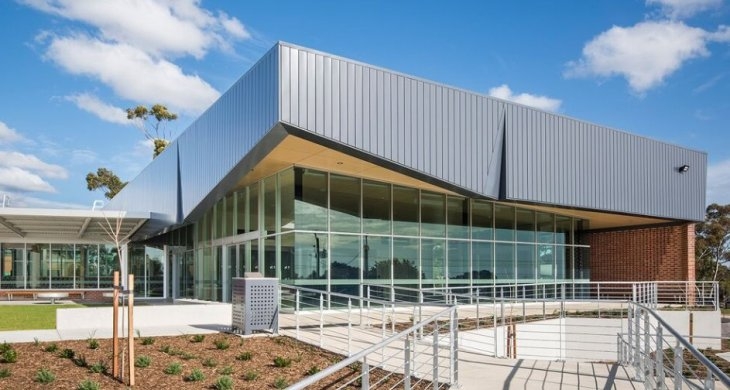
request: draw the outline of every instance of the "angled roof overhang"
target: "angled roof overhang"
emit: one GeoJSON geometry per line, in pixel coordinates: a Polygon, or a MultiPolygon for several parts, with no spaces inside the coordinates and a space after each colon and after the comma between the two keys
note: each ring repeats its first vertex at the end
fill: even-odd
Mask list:
{"type": "Polygon", "coordinates": [[[109,233],[116,234],[122,241],[127,241],[148,222],[151,217],[150,213],[91,210],[10,208],[0,208],[0,241],[7,242],[108,242],[113,241],[109,233]]]}

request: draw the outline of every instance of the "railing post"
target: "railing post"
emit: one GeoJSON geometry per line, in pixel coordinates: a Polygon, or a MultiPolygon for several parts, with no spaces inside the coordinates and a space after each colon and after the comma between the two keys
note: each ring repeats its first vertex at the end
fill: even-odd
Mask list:
{"type": "Polygon", "coordinates": [[[664,373],[664,366],[663,345],[662,328],[661,324],[658,323],[656,333],[655,361],[656,365],[655,367],[656,373],[655,375],[656,379],[656,389],[661,390],[665,388],[664,383],[665,376],[664,373]]]}
{"type": "Polygon", "coordinates": [[[650,351],[651,347],[650,328],[649,314],[648,311],[644,310],[644,344],[643,363],[642,368],[645,387],[651,389],[651,372],[654,366],[650,362],[650,351]]]}
{"type": "Polygon", "coordinates": [[[494,336],[493,340],[494,350],[494,357],[500,357],[498,354],[498,323],[497,308],[496,301],[493,301],[493,324],[492,324],[494,336]]]}
{"type": "Polygon", "coordinates": [[[351,356],[351,339],[352,341],[351,332],[351,323],[352,325],[351,316],[352,307],[351,302],[351,298],[348,298],[348,320],[347,329],[348,335],[347,333],[348,353],[348,357],[351,356]]]}
{"type": "Polygon", "coordinates": [[[643,373],[641,352],[640,331],[640,323],[641,309],[639,307],[635,307],[634,316],[634,353],[633,364],[635,368],[635,372],[637,373],[637,380],[642,380],[642,373],[643,373]]]}
{"type": "Polygon", "coordinates": [[[367,304],[368,312],[370,313],[371,306],[370,304],[371,294],[370,285],[367,285],[366,288],[367,304]]]}
{"type": "Polygon", "coordinates": [[[459,352],[458,343],[459,345],[458,334],[458,306],[455,306],[451,313],[451,327],[450,360],[451,358],[450,367],[451,372],[450,374],[451,386],[458,385],[458,372],[459,352]]]}
{"type": "Polygon", "coordinates": [[[300,341],[300,321],[299,317],[300,305],[300,290],[296,288],[295,293],[295,315],[296,339],[300,341]]]}
{"type": "MultiPolygon", "coordinates": [[[[385,313],[386,309],[385,307],[385,303],[382,304],[381,317],[381,340],[384,340],[386,336],[386,317],[385,313]]],[[[384,345],[381,349],[381,365],[384,364],[385,356],[385,347],[384,345]]]]}
{"type": "Polygon", "coordinates": [[[439,336],[439,330],[437,325],[433,332],[433,350],[432,373],[432,381],[434,390],[439,390],[438,378],[439,360],[439,339],[438,334],[439,336]]]}
{"type": "Polygon", "coordinates": [[[633,338],[633,325],[634,309],[630,302],[627,308],[627,347],[628,345],[627,351],[626,362],[629,363],[633,362],[633,357],[631,353],[632,342],[633,338]]]}
{"type": "Polygon", "coordinates": [[[324,294],[320,292],[320,322],[319,326],[320,336],[320,348],[324,347],[323,340],[324,340],[323,335],[324,310],[324,294]]]}
{"type": "Polygon", "coordinates": [[[370,389],[369,380],[369,366],[367,362],[367,357],[365,357],[364,356],[362,365],[361,382],[361,389],[364,390],[368,390],[370,389]]]}
{"type": "Polygon", "coordinates": [[[409,335],[407,335],[404,341],[404,390],[411,390],[411,385],[410,381],[411,377],[410,356],[410,342],[409,335]]]}
{"type": "MultiPolygon", "coordinates": [[[[419,290],[418,294],[419,294],[418,316],[418,322],[420,323],[422,320],[422,310],[424,302],[424,297],[423,292],[419,290]]],[[[423,327],[420,327],[418,331],[420,336],[419,340],[423,338],[423,327]]]]}
{"type": "Polygon", "coordinates": [[[705,382],[704,387],[705,390],[714,390],[715,388],[714,383],[713,376],[710,370],[707,370],[707,374],[705,382]]]}
{"type": "Polygon", "coordinates": [[[674,363],[673,367],[674,389],[677,390],[681,390],[684,381],[683,372],[682,365],[683,367],[683,349],[681,345],[677,339],[674,351],[674,363]]]}
{"type": "Polygon", "coordinates": [[[480,301],[479,289],[477,287],[476,294],[476,329],[479,330],[480,326],[480,309],[479,305],[480,301]]]}
{"type": "Polygon", "coordinates": [[[394,335],[395,333],[395,328],[396,318],[395,307],[394,303],[391,303],[391,331],[394,335]]]}

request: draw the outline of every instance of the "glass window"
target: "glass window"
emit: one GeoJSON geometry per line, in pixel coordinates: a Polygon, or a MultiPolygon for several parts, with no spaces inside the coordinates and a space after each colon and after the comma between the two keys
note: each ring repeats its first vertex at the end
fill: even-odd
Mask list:
{"type": "Polygon", "coordinates": [[[99,265],[98,245],[92,244],[94,245],[76,245],[79,252],[79,261],[82,267],[77,280],[80,288],[94,288],[98,287],[99,265]]]}
{"type": "Polygon", "coordinates": [[[65,244],[51,244],[50,270],[51,280],[51,288],[62,288],[64,289],[73,288],[75,269],[74,270],[75,262],[73,249],[73,245],[65,244]]]}
{"type": "Polygon", "coordinates": [[[586,230],[590,229],[589,228],[589,221],[580,219],[574,219],[574,236],[575,244],[582,245],[588,245],[587,239],[587,235],[583,234],[586,230]]]}
{"type": "Polygon", "coordinates": [[[259,182],[249,186],[247,190],[248,190],[248,202],[247,211],[248,215],[247,228],[247,232],[259,230],[259,182]]]}
{"type": "Polygon", "coordinates": [[[277,177],[275,175],[264,179],[264,227],[268,234],[270,234],[278,231],[277,228],[278,223],[277,214],[277,202],[276,198],[277,186],[277,177]]]}
{"type": "Polygon", "coordinates": [[[265,277],[277,277],[277,246],[276,244],[277,236],[273,236],[269,237],[266,237],[264,241],[265,250],[264,253],[264,271],[263,273],[265,277]]]}
{"type": "Polygon", "coordinates": [[[246,226],[247,220],[246,218],[247,214],[246,210],[247,206],[247,200],[246,189],[244,188],[243,190],[236,192],[237,209],[236,210],[236,224],[234,234],[242,234],[247,232],[246,226]]]}
{"type": "Polygon", "coordinates": [[[560,216],[556,216],[556,243],[561,244],[572,244],[572,219],[569,217],[560,216]]]}
{"type": "Polygon", "coordinates": [[[421,236],[432,237],[445,237],[445,195],[421,191],[421,219],[422,223],[421,232],[421,236]]]}
{"type": "Polygon", "coordinates": [[[231,236],[236,234],[235,227],[236,206],[235,201],[235,193],[230,193],[225,199],[225,219],[223,232],[223,236],[231,236]]]}
{"type": "Polygon", "coordinates": [[[281,194],[280,196],[281,200],[281,231],[283,232],[290,231],[295,229],[295,181],[293,169],[289,169],[279,173],[279,183],[281,194]]]}
{"type": "Polygon", "coordinates": [[[493,203],[485,201],[476,200],[472,202],[472,239],[484,239],[489,240],[493,239],[493,203]]]}
{"type": "Polygon", "coordinates": [[[473,273],[472,278],[474,279],[475,283],[479,281],[494,281],[494,250],[493,243],[483,242],[472,242],[472,261],[473,273]]]}
{"type": "Polygon", "coordinates": [[[327,173],[304,168],[295,168],[295,216],[297,228],[301,230],[308,230],[327,231],[327,225],[328,205],[327,207],[328,186],[327,173]]]}
{"type": "Polygon", "coordinates": [[[212,235],[212,239],[215,239],[223,237],[223,228],[225,220],[224,210],[225,203],[225,199],[220,199],[215,205],[213,209],[212,235]]]}
{"type": "Polygon", "coordinates": [[[462,282],[469,283],[470,277],[469,243],[466,241],[458,241],[450,240],[447,241],[448,249],[448,276],[451,281],[456,280],[462,282]]]}
{"type": "Polygon", "coordinates": [[[495,239],[501,241],[514,241],[515,218],[514,217],[514,207],[496,204],[495,207],[495,239]]]}
{"type": "Polygon", "coordinates": [[[145,272],[144,277],[145,289],[148,297],[164,297],[164,278],[165,270],[164,253],[163,249],[153,247],[149,246],[145,246],[145,272]]]}
{"type": "Polygon", "coordinates": [[[536,213],[537,229],[537,241],[541,243],[553,243],[555,238],[554,231],[554,214],[539,212],[536,213]]]}
{"type": "Polygon", "coordinates": [[[363,180],[363,232],[367,233],[384,234],[391,234],[391,189],[389,184],[367,180],[363,180]]]}
{"type": "Polygon", "coordinates": [[[453,238],[469,238],[469,225],[468,202],[467,198],[462,198],[449,196],[447,199],[447,213],[448,237],[453,238]]]}
{"type": "Polygon", "coordinates": [[[555,252],[555,247],[552,245],[546,245],[538,245],[537,249],[538,263],[538,278],[542,280],[553,280],[555,277],[555,252]]]}
{"type": "Polygon", "coordinates": [[[515,273],[514,266],[515,268],[514,255],[514,244],[498,243],[495,249],[495,268],[496,278],[498,283],[505,282],[512,282],[515,278],[515,273]]]}
{"type": "Polygon", "coordinates": [[[393,273],[396,284],[399,280],[403,283],[417,283],[419,278],[419,240],[414,238],[394,238],[393,245],[393,273]]]}
{"type": "Polygon", "coordinates": [[[0,288],[7,288],[11,289],[20,288],[24,288],[25,276],[25,268],[23,259],[24,255],[24,244],[1,244],[0,247],[1,248],[0,253],[1,257],[0,261],[0,288]]]}
{"type": "Polygon", "coordinates": [[[575,261],[574,279],[579,280],[586,280],[586,281],[590,279],[590,263],[589,248],[581,247],[575,247],[574,250],[574,263],[575,261]]]}
{"type": "Polygon", "coordinates": [[[426,284],[433,284],[437,286],[445,284],[446,270],[444,240],[436,239],[423,239],[421,246],[421,262],[422,268],[421,270],[423,277],[422,283],[426,284]]]}
{"type": "MultiPolygon", "coordinates": [[[[307,280],[307,283],[295,283],[310,285],[314,283],[313,280],[322,280],[321,284],[326,285],[328,262],[328,238],[327,234],[319,233],[296,233],[294,237],[293,272],[290,279],[299,280],[307,280]]],[[[288,241],[282,240],[282,252],[289,246],[288,241]]],[[[284,253],[282,253],[282,263],[284,260],[284,253]]]]}
{"type": "Polygon", "coordinates": [[[519,207],[516,211],[516,241],[521,242],[535,242],[535,212],[531,210],[519,209],[519,207]]]}
{"type": "MultiPolygon", "coordinates": [[[[116,247],[113,245],[106,244],[99,246],[99,279],[100,281],[99,288],[109,288],[113,286],[113,272],[118,271],[120,265],[116,247]]],[[[126,280],[122,282],[126,285],[126,280]]]]}
{"type": "Polygon", "coordinates": [[[536,268],[535,246],[527,244],[516,244],[516,266],[517,278],[519,283],[530,283],[535,282],[536,276],[536,268]]]}
{"type": "Polygon", "coordinates": [[[352,235],[331,235],[331,244],[330,267],[332,280],[346,280],[360,281],[361,271],[360,264],[361,250],[360,237],[352,235]]]}
{"type": "Polygon", "coordinates": [[[364,236],[363,249],[363,268],[366,273],[365,278],[377,283],[383,283],[390,284],[392,272],[391,249],[391,237],[371,236],[364,236]]]}
{"type": "Polygon", "coordinates": [[[332,174],[330,177],[331,188],[330,195],[330,205],[331,209],[330,216],[330,229],[334,232],[361,232],[360,221],[360,205],[361,201],[360,196],[361,190],[360,179],[351,177],[336,175],[332,174]]]}
{"type": "Polygon", "coordinates": [[[393,206],[394,234],[399,235],[404,235],[415,236],[419,235],[419,193],[417,189],[397,186],[393,185],[393,206]]]}
{"type": "Polygon", "coordinates": [[[561,245],[555,245],[555,278],[558,282],[563,281],[568,279],[565,273],[566,268],[568,263],[568,258],[566,254],[565,247],[561,245]]]}

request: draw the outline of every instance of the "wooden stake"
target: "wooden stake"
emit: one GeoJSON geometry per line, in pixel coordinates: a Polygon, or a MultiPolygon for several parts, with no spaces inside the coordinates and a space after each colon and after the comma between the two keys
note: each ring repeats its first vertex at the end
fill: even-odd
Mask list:
{"type": "Polygon", "coordinates": [[[129,352],[128,356],[129,372],[129,386],[134,386],[135,384],[134,348],[134,330],[133,319],[134,297],[134,274],[128,274],[128,292],[129,290],[128,299],[128,346],[129,352]]]}
{"type": "Polygon", "coordinates": [[[113,276],[113,342],[112,346],[113,350],[112,353],[113,359],[112,376],[118,379],[120,374],[119,369],[119,337],[118,333],[119,321],[119,317],[118,313],[119,307],[119,286],[120,278],[119,271],[114,271],[113,276]]]}

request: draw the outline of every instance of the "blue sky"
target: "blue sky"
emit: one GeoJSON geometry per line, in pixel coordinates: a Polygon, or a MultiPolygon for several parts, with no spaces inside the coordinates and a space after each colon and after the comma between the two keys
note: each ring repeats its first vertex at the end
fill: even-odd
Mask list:
{"type": "Polygon", "coordinates": [[[55,0],[2,1],[0,11],[0,194],[7,194],[13,207],[88,207],[104,194],[86,191],[85,175],[99,167],[109,167],[125,180],[131,180],[151,159],[151,149],[140,130],[124,117],[123,109],[141,104],[163,103],[181,116],[167,128],[175,137],[277,41],[282,40],[481,93],[511,100],[709,153],[708,202],[730,203],[730,5],[729,0],[460,1],[337,1],[55,0]]]}

